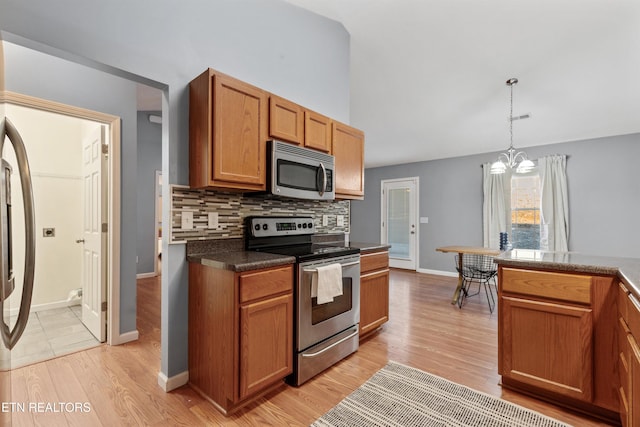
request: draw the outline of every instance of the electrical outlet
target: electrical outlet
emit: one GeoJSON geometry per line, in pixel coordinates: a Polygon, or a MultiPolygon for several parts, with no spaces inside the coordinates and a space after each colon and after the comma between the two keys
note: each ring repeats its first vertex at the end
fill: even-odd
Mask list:
{"type": "Polygon", "coordinates": [[[322,225],[324,226],[328,226],[329,219],[329,215],[323,215],[322,218],[322,225]]]}
{"type": "Polygon", "coordinates": [[[336,218],[337,226],[341,227],[344,226],[344,215],[337,215],[336,218]]]}
{"type": "Polygon", "coordinates": [[[193,229],[194,224],[193,223],[193,211],[183,211],[181,217],[181,228],[182,230],[186,230],[193,229]]]}
{"type": "Polygon", "coordinates": [[[218,229],[219,227],[219,217],[217,212],[209,212],[208,215],[208,228],[211,229],[218,229]]]}

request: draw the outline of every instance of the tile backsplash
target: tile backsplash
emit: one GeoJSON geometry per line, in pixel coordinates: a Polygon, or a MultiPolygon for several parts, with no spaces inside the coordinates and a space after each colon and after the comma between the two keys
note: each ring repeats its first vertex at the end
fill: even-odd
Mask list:
{"type": "Polygon", "coordinates": [[[171,186],[171,222],[170,243],[178,243],[195,240],[243,238],[244,234],[244,218],[251,215],[282,216],[310,216],[314,218],[317,233],[349,233],[350,215],[350,201],[323,201],[292,199],[277,197],[267,194],[246,194],[198,189],[192,189],[181,186],[171,186]],[[193,212],[193,229],[182,229],[182,216],[185,211],[193,212]],[[212,229],[208,228],[208,212],[218,212],[218,229],[212,229]],[[344,226],[337,226],[337,215],[344,215],[344,226]],[[329,215],[329,220],[327,226],[322,225],[323,215],[329,215]]]}

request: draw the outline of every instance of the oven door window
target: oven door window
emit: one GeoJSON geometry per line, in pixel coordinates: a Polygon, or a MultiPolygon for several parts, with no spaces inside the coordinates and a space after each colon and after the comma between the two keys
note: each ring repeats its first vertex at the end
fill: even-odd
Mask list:
{"type": "MultiPolygon", "coordinates": [[[[320,191],[323,179],[322,175],[322,171],[320,167],[278,158],[277,163],[277,183],[279,186],[310,191],[320,191]]],[[[327,186],[326,191],[332,191],[331,171],[327,169],[327,186]]]]}
{"type": "Polygon", "coordinates": [[[333,301],[328,303],[317,305],[317,298],[312,298],[312,326],[330,319],[336,316],[349,311],[352,309],[352,278],[343,278],[343,294],[340,296],[334,297],[333,301]]]}

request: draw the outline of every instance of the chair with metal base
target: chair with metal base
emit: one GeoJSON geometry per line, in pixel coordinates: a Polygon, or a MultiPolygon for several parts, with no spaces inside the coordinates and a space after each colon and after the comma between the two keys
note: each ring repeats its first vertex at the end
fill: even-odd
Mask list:
{"type": "Polygon", "coordinates": [[[456,268],[463,278],[462,288],[457,302],[460,309],[466,298],[471,296],[475,296],[481,292],[481,287],[483,287],[486,295],[490,311],[492,314],[496,301],[492,287],[496,286],[497,267],[492,257],[484,255],[468,254],[462,254],[462,271],[460,271],[459,256],[455,256],[456,268]],[[479,286],[476,292],[470,294],[471,285],[476,282],[479,286]]]}

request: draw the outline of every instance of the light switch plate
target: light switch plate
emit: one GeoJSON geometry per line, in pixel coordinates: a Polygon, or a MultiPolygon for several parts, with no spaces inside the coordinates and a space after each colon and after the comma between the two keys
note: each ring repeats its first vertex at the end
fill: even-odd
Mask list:
{"type": "Polygon", "coordinates": [[[219,225],[219,220],[218,213],[216,212],[209,212],[208,215],[208,228],[211,229],[218,229],[219,225]]]}
{"type": "Polygon", "coordinates": [[[328,226],[329,215],[323,215],[322,218],[322,225],[324,226],[328,226]]]}
{"type": "Polygon", "coordinates": [[[192,229],[193,229],[193,212],[191,211],[183,211],[181,217],[181,229],[185,230],[192,229]]]}
{"type": "Polygon", "coordinates": [[[344,215],[337,215],[336,218],[337,226],[342,227],[340,226],[344,226],[344,215]]]}

